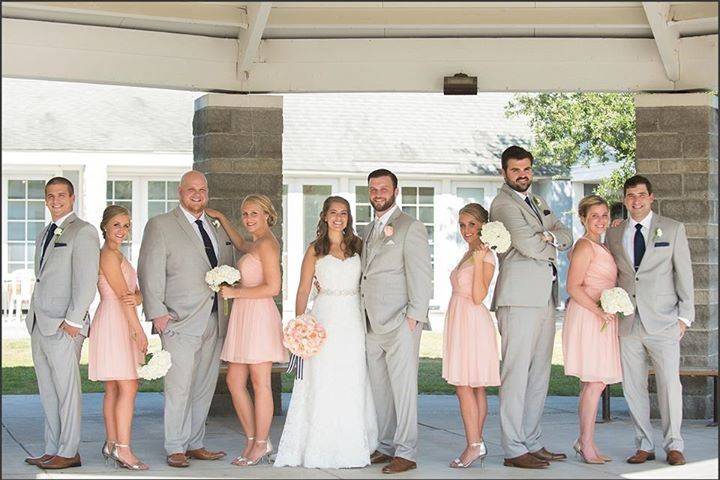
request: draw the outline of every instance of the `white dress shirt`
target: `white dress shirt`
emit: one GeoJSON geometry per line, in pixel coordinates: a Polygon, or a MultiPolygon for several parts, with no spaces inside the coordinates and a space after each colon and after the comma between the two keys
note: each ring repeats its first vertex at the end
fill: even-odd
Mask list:
{"type": "Polygon", "coordinates": [[[396,203],[389,209],[380,217],[375,219],[375,223],[373,228],[373,232],[370,233],[374,238],[380,235],[383,230],[389,219],[398,207],[396,203]]]}
{"type": "Polygon", "coordinates": [[[196,224],[196,220],[201,220],[203,224],[204,230],[207,232],[213,246],[214,251],[217,259],[218,255],[218,249],[217,240],[215,237],[215,231],[213,226],[208,222],[207,217],[204,212],[201,214],[199,219],[185,209],[180,204],[180,208],[188,220],[191,224],[198,237],[203,241],[198,225],[196,224]]]}

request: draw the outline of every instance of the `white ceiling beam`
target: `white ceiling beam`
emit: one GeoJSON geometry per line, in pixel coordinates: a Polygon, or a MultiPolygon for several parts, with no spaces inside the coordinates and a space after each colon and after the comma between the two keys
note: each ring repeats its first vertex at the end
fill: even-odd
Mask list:
{"type": "Polygon", "coordinates": [[[668,78],[673,82],[677,82],[680,77],[680,69],[679,46],[680,40],[678,30],[671,29],[668,24],[671,4],[667,2],[642,2],[647,18],[653,33],[654,38],[668,78]]]}
{"type": "Polygon", "coordinates": [[[272,2],[252,2],[247,5],[247,12],[248,28],[240,32],[238,40],[238,53],[237,66],[236,70],[238,78],[242,75],[247,76],[257,55],[263,33],[269,17],[272,6],[272,2]]]}
{"type": "Polygon", "coordinates": [[[12,77],[208,91],[265,92],[441,92],[443,77],[459,72],[477,76],[479,91],[665,91],[695,89],[718,90],[718,35],[680,39],[683,78],[677,82],[668,81],[654,39],[540,38],[480,38],[263,40],[250,77],[237,79],[237,41],[232,39],[11,19],[2,19],[2,75],[12,77]]]}

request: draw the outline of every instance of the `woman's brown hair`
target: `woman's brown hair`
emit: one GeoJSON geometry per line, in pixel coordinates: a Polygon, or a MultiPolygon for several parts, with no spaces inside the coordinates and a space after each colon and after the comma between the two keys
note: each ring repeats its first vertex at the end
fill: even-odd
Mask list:
{"type": "Polygon", "coordinates": [[[347,209],[348,215],[348,220],[347,225],[343,231],[343,238],[342,243],[345,256],[350,257],[357,253],[360,254],[362,249],[362,239],[355,234],[354,230],[352,213],[349,202],[341,196],[331,196],[325,199],[316,230],[316,238],[312,243],[316,256],[324,256],[330,253],[330,241],[328,232],[329,228],[326,219],[329,210],[333,203],[340,203],[347,209]]]}

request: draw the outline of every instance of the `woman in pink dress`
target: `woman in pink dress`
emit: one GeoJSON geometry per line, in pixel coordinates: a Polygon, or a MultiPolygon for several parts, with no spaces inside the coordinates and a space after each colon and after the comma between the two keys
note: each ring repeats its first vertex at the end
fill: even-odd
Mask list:
{"type": "Polygon", "coordinates": [[[237,249],[244,254],[238,262],[241,278],[240,286],[234,287],[223,286],[221,292],[222,298],[234,298],[221,358],[229,363],[226,380],[237,414],[247,438],[247,444],[241,455],[234,459],[231,463],[241,466],[255,465],[270,455],[273,449],[269,436],[274,407],[271,388],[271,371],[273,362],[288,362],[288,354],[282,342],[283,333],[281,316],[273,298],[281,292],[280,245],[270,229],[277,221],[277,214],[269,198],[264,195],[248,195],[241,204],[243,225],[252,236],[252,242],[245,241],[224,215],[215,210],[207,209],[206,214],[218,218],[237,249]],[[249,377],[252,382],[254,397],[254,405],[246,386],[249,377]]]}
{"type": "Polygon", "coordinates": [[[487,412],[486,386],[500,386],[499,361],[495,328],[490,313],[483,303],[488,291],[495,267],[494,253],[480,241],[479,235],[483,224],[488,221],[488,212],[478,203],[470,203],[459,211],[459,226],[461,235],[468,245],[467,251],[451,274],[452,294],[447,310],[443,346],[443,360],[442,377],[450,384],[455,385],[466,435],[467,446],[460,456],[449,463],[452,468],[466,468],[479,458],[482,463],[487,455],[487,451],[482,434],[487,412]]]}
{"type": "Polygon", "coordinates": [[[621,382],[622,378],[620,359],[617,319],[615,315],[605,313],[597,304],[603,291],[616,286],[617,267],[612,255],[601,242],[601,235],[608,229],[610,216],[607,202],[595,194],[582,199],[577,210],[585,229],[585,235],[576,242],[570,253],[570,264],[567,281],[567,290],[570,296],[566,311],[562,336],[565,375],[579,377],[582,385],[579,401],[580,437],[572,446],[585,463],[601,464],[611,459],[600,453],[594,441],[594,428],[599,399],[606,385],[621,382]]]}
{"type": "Polygon", "coordinates": [[[100,253],[100,270],[98,280],[98,288],[101,299],[92,321],[89,336],[89,380],[105,382],[105,393],[103,403],[103,412],[106,431],[106,440],[102,448],[102,454],[106,460],[112,458],[122,467],[134,470],[145,470],[149,467],[135,456],[130,447],[135,398],[138,388],[137,366],[143,363],[148,344],[147,338],[141,326],[135,307],[142,303],[142,297],[138,288],[136,271],[120,251],[121,244],[127,238],[130,227],[130,215],[126,207],[111,205],[105,209],[100,226],[105,241],[100,253]]]}

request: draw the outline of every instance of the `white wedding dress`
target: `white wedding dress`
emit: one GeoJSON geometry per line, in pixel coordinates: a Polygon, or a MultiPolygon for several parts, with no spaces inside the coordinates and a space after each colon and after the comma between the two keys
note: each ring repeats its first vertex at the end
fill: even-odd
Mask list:
{"type": "Polygon", "coordinates": [[[300,466],[314,468],[342,468],[363,467],[370,464],[369,456],[377,447],[377,422],[367,368],[365,350],[365,335],[358,292],[361,264],[359,254],[342,261],[329,254],[317,260],[315,274],[320,285],[320,292],[314,302],[312,314],[327,330],[327,339],[318,354],[305,360],[302,380],[295,380],[291,399],[274,466],[300,466]]]}

